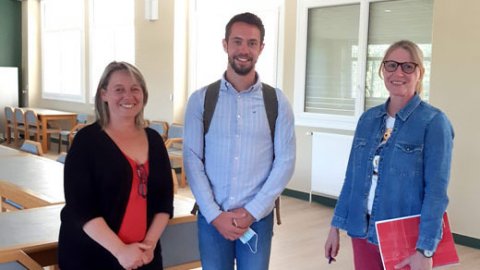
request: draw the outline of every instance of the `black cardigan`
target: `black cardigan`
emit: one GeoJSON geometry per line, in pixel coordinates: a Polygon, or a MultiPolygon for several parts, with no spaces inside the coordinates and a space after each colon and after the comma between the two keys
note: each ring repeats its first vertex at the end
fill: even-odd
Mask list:
{"type": "MultiPolygon", "coordinates": [[[[118,233],[127,205],[132,183],[132,172],[130,164],[118,147],[101,128],[97,122],[82,129],[77,133],[67,156],[64,169],[64,177],[65,205],[61,213],[61,223],[59,239],[59,265],[62,270],[79,269],[123,269],[114,256],[88,236],[83,230],[84,224],[96,217],[103,217],[108,225],[114,232],[118,233]]],[[[173,188],[170,161],[162,139],[158,133],[150,128],[145,128],[149,145],[148,151],[149,173],[147,188],[147,226],[149,227],[155,213],[168,213],[172,218],[173,212],[173,188]]],[[[153,261],[140,269],[162,269],[161,248],[158,242],[153,261]]]]}

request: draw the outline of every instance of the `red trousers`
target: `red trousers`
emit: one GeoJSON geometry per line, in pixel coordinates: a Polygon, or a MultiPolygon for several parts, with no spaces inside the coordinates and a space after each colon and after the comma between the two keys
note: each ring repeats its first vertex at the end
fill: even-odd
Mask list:
{"type": "Polygon", "coordinates": [[[355,270],[384,270],[379,249],[377,245],[370,243],[365,239],[356,238],[352,238],[352,245],[353,249],[354,261],[355,270]]]}

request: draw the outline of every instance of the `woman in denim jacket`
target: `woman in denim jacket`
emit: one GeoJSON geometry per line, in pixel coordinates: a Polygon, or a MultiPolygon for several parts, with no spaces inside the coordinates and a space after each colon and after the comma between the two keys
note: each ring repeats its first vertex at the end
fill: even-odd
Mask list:
{"type": "Polygon", "coordinates": [[[325,244],[325,256],[331,260],[339,253],[339,229],[346,230],[352,241],[355,269],[360,270],[368,270],[383,269],[375,228],[375,221],[417,214],[421,214],[418,239],[416,244],[417,252],[397,265],[398,269],[409,264],[411,270],[432,269],[432,257],[442,236],[442,218],[448,204],[447,189],[449,178],[454,133],[451,125],[445,114],[438,109],[422,101],[419,96],[422,89],[422,81],[424,73],[423,56],[418,46],[411,41],[399,41],[390,46],[383,59],[379,72],[389,92],[389,99],[383,104],[370,109],[361,116],[356,129],[348,164],[345,181],[335,209],[328,238],[325,244]]]}

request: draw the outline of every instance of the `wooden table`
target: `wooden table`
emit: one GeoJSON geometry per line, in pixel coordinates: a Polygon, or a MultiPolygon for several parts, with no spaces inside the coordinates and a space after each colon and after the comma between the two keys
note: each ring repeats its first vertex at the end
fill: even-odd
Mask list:
{"type": "Polygon", "coordinates": [[[66,120],[70,122],[70,128],[72,128],[76,125],[77,119],[77,113],[61,111],[48,109],[38,108],[23,108],[24,110],[28,109],[32,109],[36,112],[42,124],[42,148],[44,152],[48,152],[48,141],[46,129],[48,121],[66,120]]]}
{"type": "Polygon", "coordinates": [[[62,204],[38,208],[4,213],[0,213],[0,255],[9,251],[21,250],[38,262],[40,265],[45,266],[56,264],[57,258],[57,245],[60,222],[60,211],[63,206],[62,204]]]}
{"type": "MultiPolygon", "coordinates": [[[[57,264],[57,258],[58,236],[60,225],[60,212],[64,204],[60,204],[19,211],[2,213],[0,215],[0,256],[5,253],[17,250],[23,251],[43,266],[53,265],[57,264]]],[[[166,269],[174,270],[181,269],[188,269],[200,267],[197,232],[196,217],[189,213],[194,202],[191,198],[179,196],[175,196],[174,205],[174,218],[170,220],[166,230],[163,234],[161,242],[162,246],[162,255],[166,269]],[[170,240],[175,238],[175,242],[170,240]]]]}
{"type": "Polygon", "coordinates": [[[37,156],[6,147],[0,145],[0,197],[9,199],[21,205],[25,208],[31,208],[64,203],[63,178],[63,164],[47,158],[37,156]]]}
{"type": "MultiPolygon", "coordinates": [[[[64,202],[63,179],[63,164],[49,159],[33,155],[0,145],[0,197],[8,198],[26,208],[28,210],[0,213],[0,254],[14,250],[22,250],[43,266],[56,264],[56,258],[58,234],[60,223],[59,214],[64,202]]],[[[197,231],[196,216],[189,214],[194,204],[193,199],[175,194],[174,203],[174,218],[170,220],[161,240],[164,265],[169,270],[200,268],[197,231]]]]}

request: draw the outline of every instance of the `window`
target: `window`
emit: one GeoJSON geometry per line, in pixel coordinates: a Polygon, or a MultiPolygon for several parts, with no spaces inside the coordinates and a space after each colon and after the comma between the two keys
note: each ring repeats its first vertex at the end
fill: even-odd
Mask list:
{"type": "Polygon", "coordinates": [[[388,96],[382,80],[378,75],[378,70],[385,51],[391,43],[403,39],[408,39],[418,43],[424,53],[426,70],[424,81],[424,99],[428,99],[431,51],[431,33],[433,6],[433,0],[407,0],[387,1],[365,0],[355,1],[335,0],[331,1],[313,0],[299,2],[297,18],[298,30],[298,38],[296,55],[295,94],[294,108],[296,115],[296,123],[300,125],[353,130],[359,116],[367,109],[384,102],[388,96]]]}
{"type": "Polygon", "coordinates": [[[91,13],[90,28],[90,101],[93,101],[100,78],[107,64],[114,60],[119,61],[125,61],[134,64],[135,58],[134,47],[134,2],[130,0],[104,0],[100,1],[90,0],[91,13]],[[115,8],[115,12],[112,12],[113,5],[115,8]]]}
{"type": "Polygon", "coordinates": [[[42,0],[42,71],[43,77],[42,98],[81,102],[85,102],[87,96],[92,103],[99,79],[106,65],[113,60],[134,62],[134,0],[104,0],[100,1],[88,0],[42,0]],[[88,31],[83,30],[88,21],[88,31]],[[84,43],[89,45],[86,50],[84,43]],[[112,6],[116,8],[112,13],[112,6]]]}
{"type": "Polygon", "coordinates": [[[82,0],[45,0],[42,4],[42,79],[43,85],[42,98],[48,98],[78,101],[84,100],[83,83],[83,48],[82,44],[83,36],[83,4],[82,0]]]}

